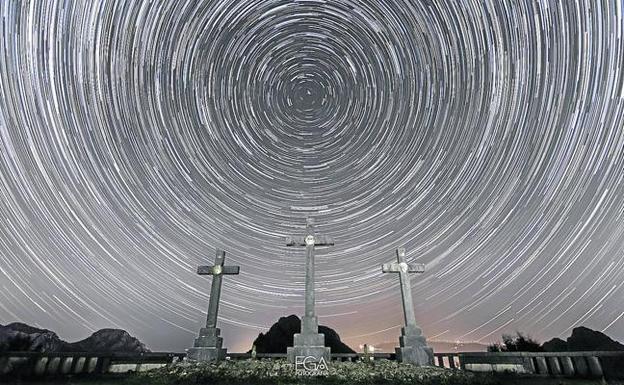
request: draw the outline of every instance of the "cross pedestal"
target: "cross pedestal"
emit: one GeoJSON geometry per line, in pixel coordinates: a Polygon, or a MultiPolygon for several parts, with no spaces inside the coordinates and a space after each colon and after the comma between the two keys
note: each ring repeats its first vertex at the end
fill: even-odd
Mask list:
{"type": "Polygon", "coordinates": [[[301,329],[301,333],[295,333],[293,341],[293,347],[287,347],[287,359],[289,363],[294,363],[308,357],[315,357],[311,361],[320,362],[322,357],[327,362],[329,362],[331,353],[330,348],[325,346],[324,334],[318,332],[318,321],[316,316],[311,317],[305,316],[302,318],[301,329]],[[302,357],[301,359],[297,360],[297,357],[302,357]]]}
{"type": "Polygon", "coordinates": [[[401,335],[399,338],[399,347],[395,348],[396,357],[399,362],[410,363],[419,366],[432,366],[434,363],[433,349],[427,345],[426,339],[422,333],[421,329],[417,327],[414,329],[403,327],[401,330],[401,335]]]}
{"type": "Polygon", "coordinates": [[[211,328],[200,328],[199,337],[195,339],[193,347],[189,348],[187,351],[187,359],[189,360],[201,362],[216,362],[226,359],[227,349],[222,347],[223,343],[223,339],[220,335],[220,329],[215,327],[211,328]]]}
{"type": "Polygon", "coordinates": [[[193,347],[187,349],[187,359],[200,362],[216,362],[225,359],[227,350],[222,347],[223,343],[223,339],[220,335],[220,329],[216,327],[219,302],[223,275],[234,275],[239,274],[239,266],[224,266],[225,252],[221,250],[217,249],[215,262],[214,266],[199,266],[197,272],[200,275],[213,275],[206,326],[200,329],[199,336],[195,339],[193,347]]]}
{"type": "Polygon", "coordinates": [[[416,323],[411,291],[410,277],[408,273],[423,273],[426,267],[422,264],[409,265],[405,261],[405,250],[402,248],[396,250],[397,258],[397,262],[382,264],[382,273],[399,273],[399,277],[401,288],[405,325],[401,330],[401,335],[399,339],[399,347],[395,349],[398,362],[410,363],[419,366],[430,366],[434,364],[434,357],[432,348],[428,347],[426,339],[421,330],[416,323]]]}
{"type": "Polygon", "coordinates": [[[331,353],[330,348],[325,346],[324,334],[318,332],[318,320],[315,314],[314,275],[314,256],[315,246],[330,246],[334,244],[332,238],[315,235],[314,228],[314,223],[312,218],[308,218],[306,224],[306,237],[288,237],[286,241],[287,246],[306,246],[306,269],[305,292],[305,314],[302,318],[301,323],[301,332],[294,335],[293,347],[287,347],[287,359],[289,363],[301,362],[304,358],[308,358],[308,362],[314,361],[318,363],[322,360],[329,362],[331,353]]]}

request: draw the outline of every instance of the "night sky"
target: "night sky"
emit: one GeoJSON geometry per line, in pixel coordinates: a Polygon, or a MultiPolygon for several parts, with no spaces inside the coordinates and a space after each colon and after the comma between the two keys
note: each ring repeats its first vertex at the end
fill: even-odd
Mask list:
{"type": "Polygon", "coordinates": [[[21,321],[57,331],[63,339],[78,340],[103,327],[123,328],[155,350],[181,351],[190,346],[205,318],[211,277],[196,275],[196,265],[213,263],[216,247],[226,250],[226,264],[240,265],[241,275],[224,277],[219,324],[229,351],[247,351],[254,337],[283,315],[303,313],[304,250],[286,248],[284,236],[302,234],[308,214],[315,218],[318,232],[333,236],[337,245],[317,252],[317,308],[320,323],[335,328],[347,344],[398,342],[402,317],[398,275],[382,274],[380,264],[393,260],[395,247],[406,246],[408,261],[426,264],[427,272],[412,279],[417,320],[430,340],[492,342],[506,332],[523,331],[540,340],[569,335],[572,327],[585,325],[624,341],[624,25],[622,0],[537,1],[329,0],[278,1],[228,0],[117,1],[1,0],[0,9],[0,324],[21,321]]]}

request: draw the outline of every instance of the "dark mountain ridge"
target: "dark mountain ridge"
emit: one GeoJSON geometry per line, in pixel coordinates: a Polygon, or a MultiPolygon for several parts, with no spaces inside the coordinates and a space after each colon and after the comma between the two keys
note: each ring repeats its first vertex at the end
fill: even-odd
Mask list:
{"type": "Polygon", "coordinates": [[[574,328],[570,337],[565,341],[559,338],[554,338],[546,342],[542,346],[543,350],[547,352],[578,351],[624,351],[624,345],[612,339],[600,331],[596,331],[582,326],[574,328]]]}
{"type": "MultiPolygon", "coordinates": [[[[260,333],[253,343],[255,345],[257,353],[286,353],[287,347],[293,345],[293,338],[295,333],[299,333],[301,329],[301,321],[297,315],[290,315],[286,317],[281,317],[266,333],[260,333]]],[[[326,326],[319,325],[318,329],[319,333],[323,333],[325,337],[325,346],[331,347],[331,353],[355,353],[355,351],[341,341],[338,333],[334,330],[326,326]]]]}
{"type": "Polygon", "coordinates": [[[42,329],[22,323],[15,322],[4,326],[0,325],[0,352],[7,351],[59,352],[113,352],[136,353],[150,352],[146,346],[127,332],[120,329],[101,329],[85,339],[72,343],[61,340],[55,332],[46,329],[42,329]]]}

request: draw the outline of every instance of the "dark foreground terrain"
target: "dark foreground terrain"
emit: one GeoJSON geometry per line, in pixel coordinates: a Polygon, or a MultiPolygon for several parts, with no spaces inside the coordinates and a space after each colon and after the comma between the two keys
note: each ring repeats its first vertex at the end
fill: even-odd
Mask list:
{"type": "Polygon", "coordinates": [[[331,362],[326,375],[322,377],[308,377],[296,376],[294,369],[283,360],[249,360],[247,361],[226,361],[217,365],[181,363],[169,368],[158,369],[142,373],[114,376],[71,378],[60,380],[40,380],[36,382],[9,380],[4,382],[27,385],[35,384],[116,385],[175,385],[198,384],[233,384],[256,385],[279,384],[362,384],[379,385],[383,384],[414,385],[452,384],[465,385],[489,385],[502,384],[522,385],[526,384],[545,385],[624,385],[624,381],[614,381],[535,377],[525,377],[514,375],[500,375],[478,374],[457,370],[434,367],[419,368],[391,361],[382,360],[371,363],[331,362]]]}

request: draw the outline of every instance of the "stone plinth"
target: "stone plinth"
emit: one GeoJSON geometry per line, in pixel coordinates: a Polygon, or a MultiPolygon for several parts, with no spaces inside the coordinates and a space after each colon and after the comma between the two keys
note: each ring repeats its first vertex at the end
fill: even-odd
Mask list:
{"type": "MultiPolygon", "coordinates": [[[[295,345],[295,346],[287,348],[287,358],[289,363],[295,363],[302,360],[297,360],[297,357],[303,357],[303,359],[308,357],[313,357],[315,358],[311,361],[318,362],[323,358],[327,362],[329,362],[331,355],[331,350],[329,347],[321,346],[299,346],[295,345]]],[[[321,333],[320,336],[324,336],[321,333]]]]}
{"type": "Polygon", "coordinates": [[[317,362],[322,358],[327,362],[329,362],[331,354],[331,349],[325,346],[325,337],[323,333],[318,333],[317,318],[316,316],[312,316],[308,317],[304,316],[302,320],[302,332],[294,335],[293,347],[287,347],[287,358],[289,363],[295,363],[297,357],[314,357],[314,361],[317,362]]]}
{"type": "Polygon", "coordinates": [[[400,347],[396,348],[396,357],[399,362],[408,363],[418,366],[434,366],[434,356],[432,348],[428,347],[425,338],[419,328],[409,327],[401,328],[402,334],[399,339],[400,347]]]}
{"type": "Polygon", "coordinates": [[[220,329],[216,328],[201,328],[199,337],[195,339],[193,347],[187,350],[187,359],[191,361],[204,362],[216,362],[225,359],[227,350],[228,349],[222,348],[223,340],[220,336],[220,329]]]}

